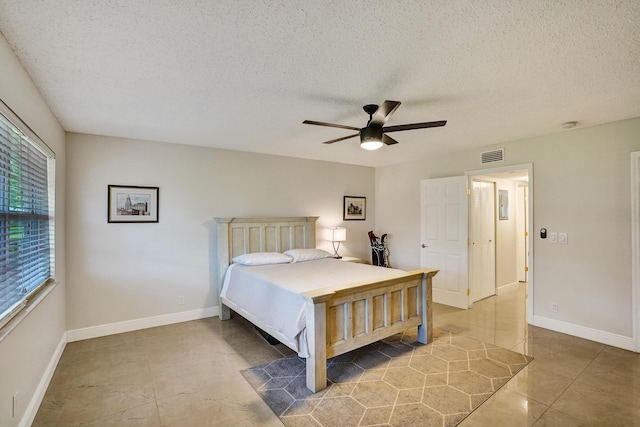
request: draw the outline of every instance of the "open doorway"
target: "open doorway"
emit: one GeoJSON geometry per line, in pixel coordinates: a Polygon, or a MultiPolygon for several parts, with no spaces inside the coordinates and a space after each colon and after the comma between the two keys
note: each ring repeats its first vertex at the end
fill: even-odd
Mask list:
{"type": "MultiPolygon", "coordinates": [[[[516,216],[513,208],[518,205],[516,187],[517,180],[527,183],[526,224],[527,229],[532,228],[533,220],[533,173],[531,164],[487,169],[466,172],[464,176],[457,176],[420,180],[420,233],[421,237],[420,264],[422,268],[435,268],[440,271],[433,281],[433,302],[466,310],[473,305],[474,284],[471,276],[475,273],[470,258],[472,254],[469,229],[475,219],[470,212],[470,197],[473,180],[501,183],[497,185],[490,184],[496,191],[502,189],[500,185],[509,182],[512,190],[506,192],[506,197],[495,196],[489,210],[496,214],[498,226],[495,232],[495,246],[508,248],[499,252],[492,263],[500,263],[492,286],[495,291],[497,282],[499,288],[510,285],[518,288],[520,281],[517,277],[516,244],[504,245],[503,226],[513,226],[516,216]],[[513,273],[505,276],[499,267],[503,265],[509,265],[513,273]]],[[[533,295],[533,253],[531,240],[526,238],[523,252],[527,258],[524,264],[528,270],[525,276],[526,284],[526,295],[533,295]]],[[[526,298],[526,322],[533,324],[533,298],[526,298]]],[[[517,233],[512,232],[512,240],[517,233]]]]}
{"type": "Polygon", "coordinates": [[[533,298],[529,298],[533,293],[533,253],[529,236],[533,217],[532,182],[532,164],[507,167],[486,169],[467,172],[472,199],[470,204],[469,219],[470,250],[469,255],[469,285],[472,303],[484,298],[522,286],[526,287],[526,304],[527,322],[531,324],[533,320],[533,298]],[[480,192],[475,192],[474,188],[485,188],[489,185],[492,187],[495,197],[479,196],[480,192]],[[488,263],[493,263],[494,276],[486,273],[488,263]],[[493,210],[493,216],[486,213],[493,210]],[[487,284],[488,279],[492,284],[487,284]]]}

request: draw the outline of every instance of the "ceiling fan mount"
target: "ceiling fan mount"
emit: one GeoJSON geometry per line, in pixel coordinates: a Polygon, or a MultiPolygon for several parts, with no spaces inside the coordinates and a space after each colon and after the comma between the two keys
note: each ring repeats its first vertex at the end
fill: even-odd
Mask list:
{"type": "Polygon", "coordinates": [[[370,120],[377,110],[378,110],[379,106],[375,104],[368,104],[364,106],[363,105],[363,110],[370,116],[370,120]]]}
{"type": "Polygon", "coordinates": [[[436,121],[384,127],[384,125],[389,118],[401,104],[400,102],[386,100],[381,106],[374,104],[368,104],[363,106],[363,110],[369,115],[369,120],[366,126],[362,128],[336,124],[306,120],[302,123],[308,124],[352,130],[359,132],[357,133],[324,142],[324,144],[330,144],[351,138],[356,136],[360,136],[361,146],[366,149],[372,150],[377,149],[385,145],[393,145],[399,142],[385,134],[391,132],[444,126],[447,121],[436,121]]]}

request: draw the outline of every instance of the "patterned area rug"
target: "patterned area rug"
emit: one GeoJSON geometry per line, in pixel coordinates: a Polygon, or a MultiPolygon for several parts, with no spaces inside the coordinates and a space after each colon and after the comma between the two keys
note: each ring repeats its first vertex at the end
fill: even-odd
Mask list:
{"type": "Polygon", "coordinates": [[[385,425],[394,427],[407,426],[455,426],[465,418],[534,358],[466,337],[453,335],[447,331],[434,329],[435,341],[427,345],[418,344],[415,334],[400,334],[368,346],[331,359],[327,363],[328,388],[315,394],[307,389],[305,383],[305,361],[294,356],[281,359],[242,371],[244,377],[286,426],[314,426],[333,427],[385,425]]]}

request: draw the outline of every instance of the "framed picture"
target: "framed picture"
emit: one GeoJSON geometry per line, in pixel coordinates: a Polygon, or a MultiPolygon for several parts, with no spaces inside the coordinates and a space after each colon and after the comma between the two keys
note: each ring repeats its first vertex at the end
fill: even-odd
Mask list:
{"type": "Polygon", "coordinates": [[[366,220],[366,198],[364,197],[344,196],[343,216],[343,220],[366,220]]]}
{"type": "Polygon", "coordinates": [[[508,215],[508,191],[506,190],[498,190],[499,198],[499,220],[508,220],[509,216],[508,215]]]}
{"type": "Polygon", "coordinates": [[[141,222],[158,223],[158,210],[159,188],[154,187],[126,186],[112,185],[108,185],[108,223],[134,223],[141,222]]]}

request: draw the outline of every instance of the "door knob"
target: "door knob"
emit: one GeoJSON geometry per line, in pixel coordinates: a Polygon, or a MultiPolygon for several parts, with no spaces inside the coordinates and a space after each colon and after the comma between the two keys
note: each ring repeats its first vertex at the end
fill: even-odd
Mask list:
{"type": "Polygon", "coordinates": [[[423,243],[422,245],[421,243],[421,247],[424,248],[429,247],[427,245],[423,243]]]}

